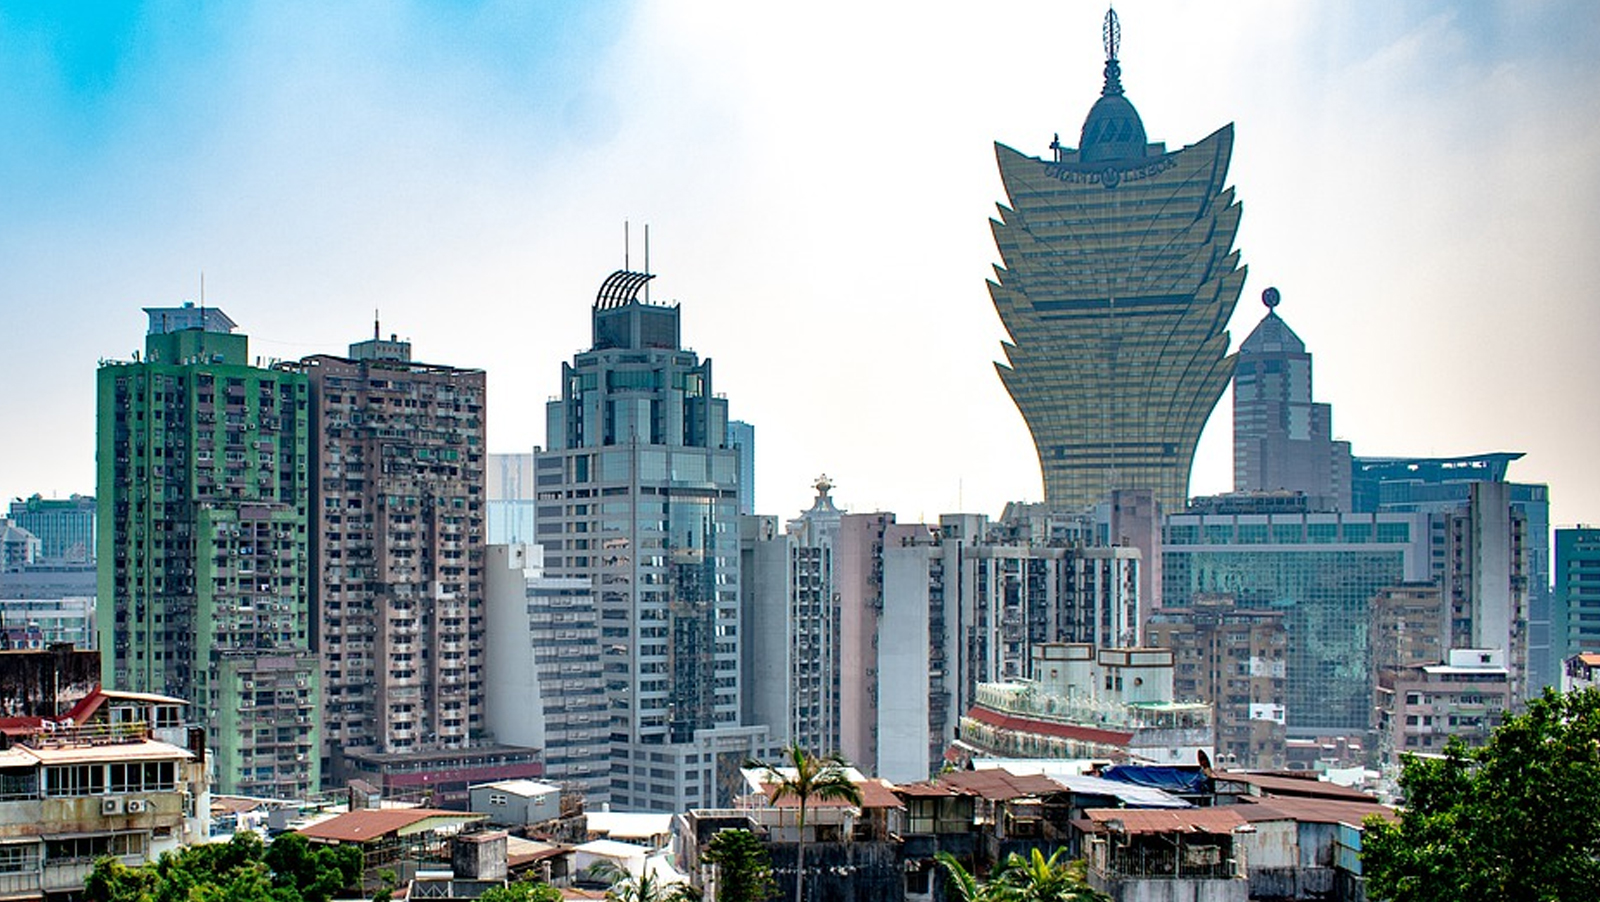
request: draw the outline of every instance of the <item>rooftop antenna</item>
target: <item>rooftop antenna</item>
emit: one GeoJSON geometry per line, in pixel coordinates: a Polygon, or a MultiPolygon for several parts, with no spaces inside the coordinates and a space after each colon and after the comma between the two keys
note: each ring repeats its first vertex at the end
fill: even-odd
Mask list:
{"type": "Polygon", "coordinates": [[[200,308],[203,314],[205,307],[205,277],[203,269],[200,273],[200,308]]]}
{"type": "Polygon", "coordinates": [[[631,271],[630,262],[629,263],[631,241],[629,235],[629,221],[625,220],[624,226],[625,246],[624,271],[631,271]]]}
{"type": "Polygon", "coordinates": [[[380,340],[380,331],[379,310],[375,307],[374,314],[374,341],[380,340]]]}
{"type": "MultiPolygon", "coordinates": [[[[647,222],[644,227],[644,270],[645,274],[650,274],[649,251],[649,225],[647,222]]],[[[649,304],[650,288],[648,280],[644,285],[645,295],[645,303],[649,304]]]]}

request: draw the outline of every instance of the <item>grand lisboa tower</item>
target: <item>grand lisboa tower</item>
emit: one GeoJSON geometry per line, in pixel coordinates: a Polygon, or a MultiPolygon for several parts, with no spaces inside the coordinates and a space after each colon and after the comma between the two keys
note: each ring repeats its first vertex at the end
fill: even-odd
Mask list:
{"type": "Polygon", "coordinates": [[[1234,137],[1231,123],[1188,148],[1170,152],[1160,143],[1149,143],[1138,112],[1124,95],[1118,53],[1120,34],[1115,12],[1107,13],[1104,31],[1106,56],[1104,89],[1085,120],[1077,150],[1052,141],[1050,160],[1031,157],[998,143],[995,152],[1008,200],[991,224],[1002,262],[987,285],[1009,337],[998,373],[1031,430],[1041,465],[1046,503],[1059,509],[1079,509],[1098,503],[1113,489],[1149,490],[1167,510],[1182,510],[1200,432],[1234,371],[1226,328],[1246,276],[1233,245],[1242,209],[1225,182],[1234,137]]]}

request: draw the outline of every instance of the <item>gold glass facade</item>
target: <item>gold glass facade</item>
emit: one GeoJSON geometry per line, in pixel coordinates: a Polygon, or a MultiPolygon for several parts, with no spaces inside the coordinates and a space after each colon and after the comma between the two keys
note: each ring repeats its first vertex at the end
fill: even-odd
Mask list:
{"type": "Polygon", "coordinates": [[[1234,136],[1231,125],[1178,152],[1143,142],[1143,126],[1122,92],[1115,58],[1108,61],[1106,89],[1084,125],[1081,151],[1055,146],[1053,160],[1034,158],[997,143],[997,159],[1008,199],[991,225],[1002,260],[988,289],[1009,336],[999,374],[1032,432],[1041,465],[1047,504],[1079,509],[1097,503],[1112,489],[1148,489],[1170,510],[1183,509],[1192,459],[1202,428],[1234,371],[1226,328],[1246,276],[1233,245],[1242,209],[1224,184],[1234,136]]]}

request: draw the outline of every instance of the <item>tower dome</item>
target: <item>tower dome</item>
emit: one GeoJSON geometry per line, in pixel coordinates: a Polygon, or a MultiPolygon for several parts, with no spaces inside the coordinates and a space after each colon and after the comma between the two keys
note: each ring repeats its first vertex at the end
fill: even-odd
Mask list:
{"type": "Polygon", "coordinates": [[[1147,141],[1146,133],[1136,108],[1125,98],[1120,79],[1120,65],[1117,55],[1120,39],[1120,27],[1114,10],[1108,10],[1103,35],[1107,57],[1105,68],[1105,83],[1101,97],[1094,105],[1084,123],[1080,138],[1080,161],[1090,163],[1138,159],[1145,157],[1147,141]]]}

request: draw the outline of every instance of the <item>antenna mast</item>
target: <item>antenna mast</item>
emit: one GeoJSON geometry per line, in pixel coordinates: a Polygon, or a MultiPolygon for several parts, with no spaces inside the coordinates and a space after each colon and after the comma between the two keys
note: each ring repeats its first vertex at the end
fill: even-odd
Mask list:
{"type": "MultiPolygon", "coordinates": [[[[649,251],[649,225],[647,222],[644,227],[644,270],[645,274],[650,274],[649,251]]],[[[649,304],[649,298],[650,288],[648,280],[644,285],[645,295],[645,303],[649,304]]]]}

